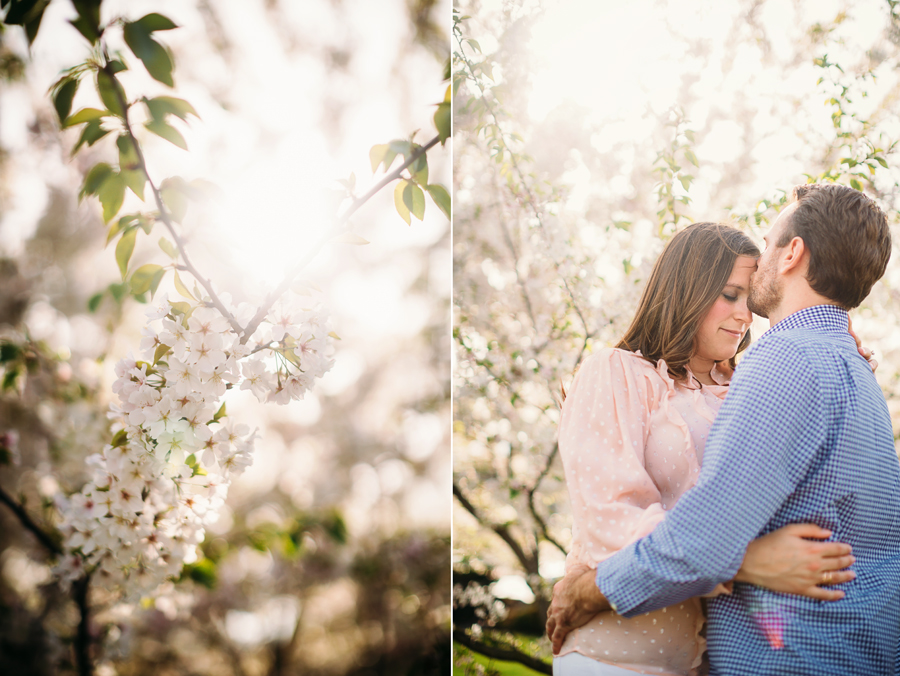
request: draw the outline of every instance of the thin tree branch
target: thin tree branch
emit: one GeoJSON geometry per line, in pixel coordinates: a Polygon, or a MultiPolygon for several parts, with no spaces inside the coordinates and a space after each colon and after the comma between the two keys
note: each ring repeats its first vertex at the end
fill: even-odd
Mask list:
{"type": "Polygon", "coordinates": [[[543,674],[552,674],[552,666],[541,660],[511,648],[502,648],[483,644],[476,641],[459,629],[453,631],[453,639],[470,650],[495,659],[517,662],[543,674]]]}
{"type": "Polygon", "coordinates": [[[268,311],[280,296],[284,294],[299,274],[315,257],[327,242],[347,229],[350,217],[378,192],[391,182],[400,178],[403,171],[439,142],[440,136],[436,136],[428,142],[412,152],[406,161],[395,170],[388,174],[380,181],[361,197],[356,198],[334,223],[319,239],[308,253],[293,268],[277,288],[270,293],[256,314],[249,322],[244,332],[241,342],[246,343],[264,319],[268,311]]]}
{"type": "Polygon", "coordinates": [[[465,509],[480,523],[496,533],[512,550],[523,567],[528,574],[538,574],[538,569],[535,557],[526,553],[522,546],[511,534],[506,525],[490,523],[474,506],[463,493],[455,480],[453,486],[453,493],[465,509]]]}
{"type": "Polygon", "coordinates": [[[90,578],[90,573],[86,573],[84,577],[73,584],[73,596],[79,609],[80,617],[76,638],[74,645],[79,676],[93,676],[93,665],[90,654],[91,641],[89,624],[90,620],[88,600],[88,594],[90,578]]]}
{"type": "MultiPolygon", "coordinates": [[[[546,232],[542,211],[538,208],[537,203],[531,190],[526,182],[524,173],[519,165],[516,155],[511,149],[506,141],[494,108],[490,104],[485,91],[475,74],[473,65],[465,55],[459,31],[454,28],[454,32],[459,48],[459,54],[467,69],[472,80],[478,88],[485,103],[485,108],[493,120],[493,124],[497,131],[497,140],[509,154],[510,162],[518,177],[521,188],[525,195],[527,204],[530,208],[541,229],[546,232]]],[[[565,276],[559,275],[570,299],[571,305],[581,321],[585,334],[585,339],[590,338],[594,333],[588,327],[587,321],[576,300],[574,293],[570,287],[565,276]]],[[[555,259],[551,258],[557,271],[561,267],[555,259]]]]}
{"type": "Polygon", "coordinates": [[[535,502],[535,494],[538,492],[540,484],[549,472],[550,467],[558,452],[558,443],[556,443],[547,458],[546,464],[544,468],[540,473],[532,488],[527,490],[529,508],[533,518],[541,529],[541,534],[545,540],[554,545],[562,554],[567,555],[568,553],[564,546],[551,535],[545,520],[538,514],[535,502]]]}
{"type": "MultiPolygon", "coordinates": [[[[236,319],[228,310],[219,298],[209,279],[203,277],[191,261],[187,253],[183,238],[179,235],[174,226],[171,217],[162,200],[159,190],[150,175],[144,155],[131,127],[129,119],[129,105],[125,99],[120,87],[112,87],[123,110],[123,124],[134,149],[141,168],[149,184],[160,214],[160,218],[172,237],[181,256],[184,266],[204,288],[209,295],[213,306],[225,317],[236,333],[240,334],[242,329],[236,319]]],[[[108,61],[102,70],[116,82],[115,74],[108,61]]]]}
{"type": "Polygon", "coordinates": [[[24,527],[33,534],[44,547],[51,553],[57,555],[62,554],[62,548],[56,541],[34,522],[22,505],[16,501],[0,486],[0,501],[8,506],[16,516],[24,527]]]}

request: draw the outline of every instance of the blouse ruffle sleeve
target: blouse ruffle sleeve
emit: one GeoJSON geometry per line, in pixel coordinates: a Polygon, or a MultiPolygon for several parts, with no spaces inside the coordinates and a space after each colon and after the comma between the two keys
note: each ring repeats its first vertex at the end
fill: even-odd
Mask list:
{"type": "Polygon", "coordinates": [[[605,349],[588,357],[579,369],[563,407],[559,428],[559,446],[573,512],[573,545],[566,563],[579,562],[593,567],[626,545],[650,533],[665,515],[659,490],[646,470],[644,455],[652,408],[660,403],[660,385],[652,366],[638,355],[617,349],[605,349]]]}

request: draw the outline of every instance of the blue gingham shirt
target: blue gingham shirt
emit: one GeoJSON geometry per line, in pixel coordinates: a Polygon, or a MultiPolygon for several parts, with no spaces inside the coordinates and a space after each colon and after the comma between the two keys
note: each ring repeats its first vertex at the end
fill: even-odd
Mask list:
{"type": "Polygon", "coordinates": [[[750,540],[791,523],[811,522],[833,531],[832,539],[852,545],[857,579],[839,587],[847,593],[843,600],[828,602],[777,593],[751,585],[735,583],[732,595],[720,595],[709,602],[708,643],[711,673],[725,676],[804,675],[826,676],[900,674],[900,474],[887,405],[868,364],[860,357],[847,330],[848,314],[834,306],[809,307],[785,318],[765,333],[747,352],[732,380],[729,393],[711,430],[698,483],[686,493],[653,532],[597,566],[597,585],[620,614],[631,617],[713,591],[716,584],[734,578],[750,540]]]}

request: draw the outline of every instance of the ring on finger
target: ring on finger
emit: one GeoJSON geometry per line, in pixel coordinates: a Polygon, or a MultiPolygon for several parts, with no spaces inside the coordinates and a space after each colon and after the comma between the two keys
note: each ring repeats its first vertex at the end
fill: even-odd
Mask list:
{"type": "Polygon", "coordinates": [[[829,584],[832,582],[833,578],[833,573],[830,571],[822,574],[822,584],[829,584]]]}

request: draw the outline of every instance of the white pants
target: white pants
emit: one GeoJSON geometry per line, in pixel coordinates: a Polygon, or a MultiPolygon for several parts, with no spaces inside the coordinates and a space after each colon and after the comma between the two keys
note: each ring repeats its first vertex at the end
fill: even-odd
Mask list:
{"type": "Polygon", "coordinates": [[[636,676],[637,672],[592,659],[578,653],[569,653],[562,657],[554,657],[553,662],[553,676],[636,676]]]}

